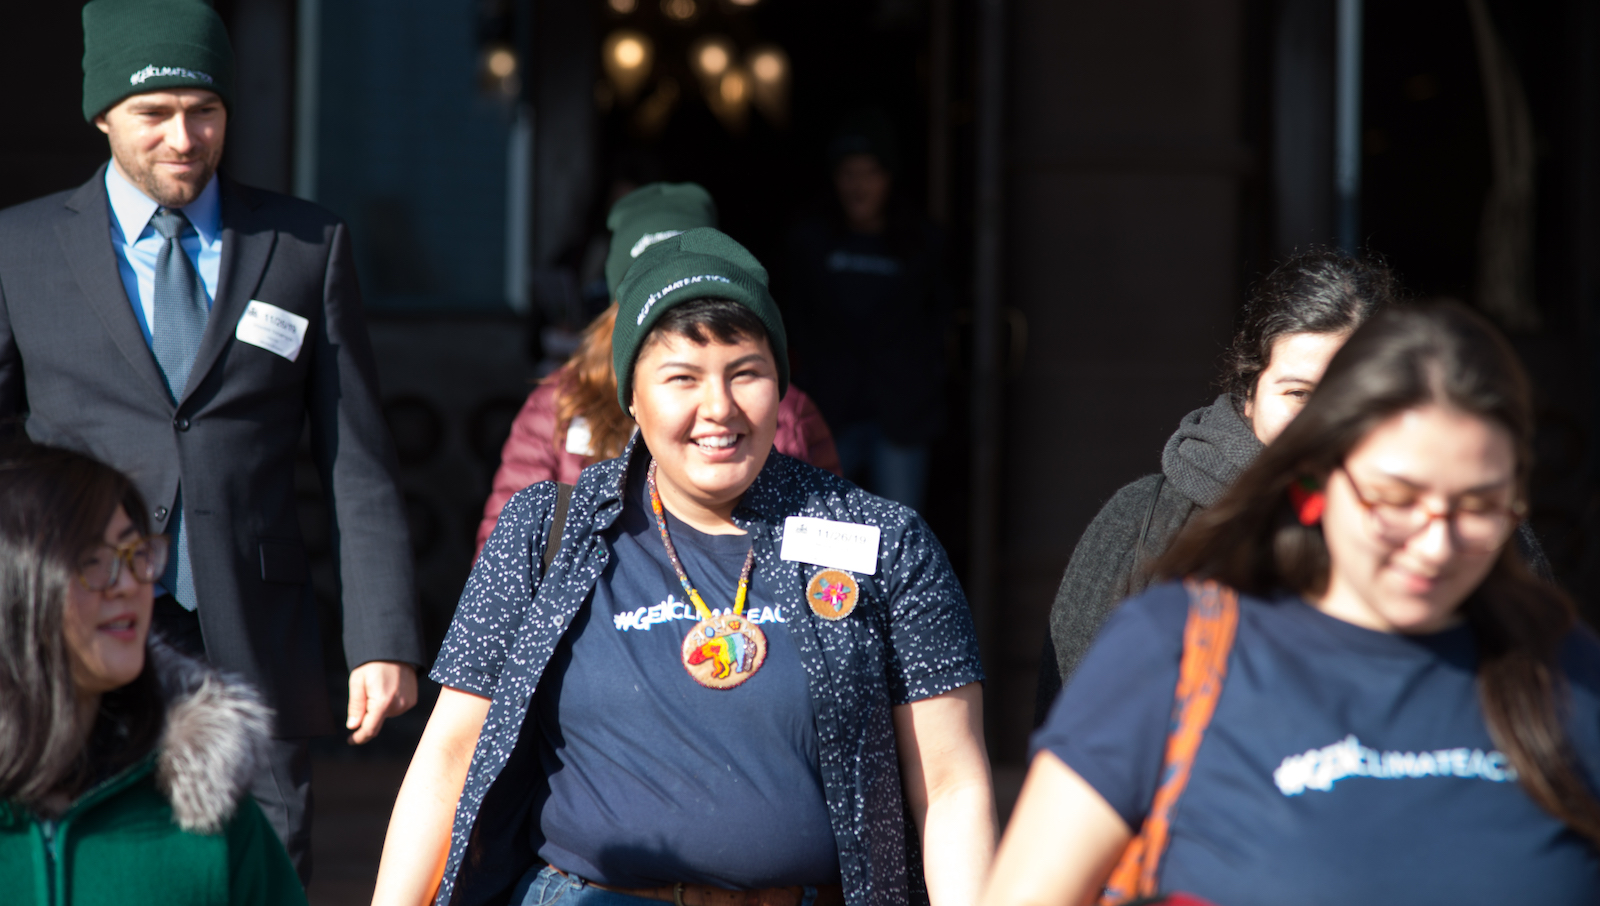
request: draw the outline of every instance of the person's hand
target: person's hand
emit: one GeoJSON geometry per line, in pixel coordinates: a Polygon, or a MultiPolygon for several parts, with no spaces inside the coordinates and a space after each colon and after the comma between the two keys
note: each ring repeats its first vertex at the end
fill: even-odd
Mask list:
{"type": "Polygon", "coordinates": [[[372,661],[361,665],[351,672],[349,680],[349,700],[346,728],[353,731],[348,741],[353,744],[363,744],[376,736],[386,718],[401,715],[415,705],[418,697],[416,672],[413,665],[399,662],[372,661]]]}

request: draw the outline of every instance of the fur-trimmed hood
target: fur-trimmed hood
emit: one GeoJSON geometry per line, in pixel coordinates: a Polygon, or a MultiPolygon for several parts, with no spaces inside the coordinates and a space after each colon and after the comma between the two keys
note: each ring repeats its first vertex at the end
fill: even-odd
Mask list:
{"type": "Polygon", "coordinates": [[[172,805],[174,821],[187,832],[216,833],[230,819],[254,772],[258,753],[264,751],[270,735],[273,714],[251,686],[175,649],[153,635],[147,647],[166,707],[165,724],[156,751],[154,770],[157,787],[172,805]]]}

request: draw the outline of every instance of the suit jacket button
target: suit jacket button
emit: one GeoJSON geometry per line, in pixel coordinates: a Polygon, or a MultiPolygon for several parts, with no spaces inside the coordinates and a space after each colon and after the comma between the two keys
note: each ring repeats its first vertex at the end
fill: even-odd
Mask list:
{"type": "Polygon", "coordinates": [[[154,518],[158,521],[162,521],[165,520],[169,512],[167,507],[163,506],[158,506],[153,513],[154,518]]]}
{"type": "Polygon", "coordinates": [[[179,417],[175,418],[173,423],[176,429],[181,432],[186,432],[190,427],[190,422],[188,417],[179,417]]]}

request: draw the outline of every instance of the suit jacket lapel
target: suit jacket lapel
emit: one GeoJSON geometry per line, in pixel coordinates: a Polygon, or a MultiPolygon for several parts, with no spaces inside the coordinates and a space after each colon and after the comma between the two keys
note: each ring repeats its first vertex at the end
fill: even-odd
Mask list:
{"type": "Polygon", "coordinates": [[[137,374],[163,399],[170,399],[165,382],[140,328],[119,272],[111,242],[110,225],[111,213],[104,182],[107,163],[93,177],[68,199],[65,206],[71,213],[57,221],[56,228],[65,256],[84,295],[105,329],[137,374]]]}
{"type": "Polygon", "coordinates": [[[251,189],[221,176],[222,254],[217,291],[202,339],[185,388],[185,398],[195,390],[214,366],[231,339],[248,303],[258,287],[275,245],[276,231],[259,221],[255,214],[262,201],[251,189]]]}

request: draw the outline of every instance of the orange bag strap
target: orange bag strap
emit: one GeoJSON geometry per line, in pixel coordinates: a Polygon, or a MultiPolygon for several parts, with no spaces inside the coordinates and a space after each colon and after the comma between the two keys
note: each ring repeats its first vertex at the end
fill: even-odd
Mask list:
{"type": "Polygon", "coordinates": [[[1175,690],[1171,724],[1158,787],[1139,835],[1130,841],[1109,878],[1098,904],[1112,906],[1156,895],[1159,866],[1169,843],[1172,815],[1190,777],[1192,764],[1220,697],[1237,628],[1239,609],[1236,591],[1214,581],[1185,581],[1190,598],[1179,677],[1175,690]]]}

